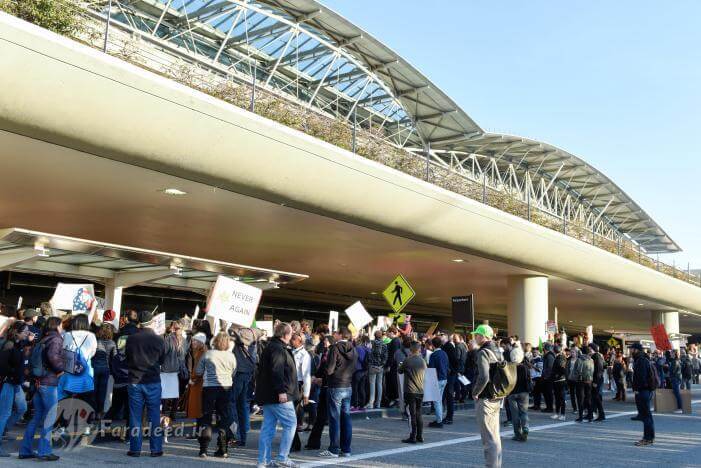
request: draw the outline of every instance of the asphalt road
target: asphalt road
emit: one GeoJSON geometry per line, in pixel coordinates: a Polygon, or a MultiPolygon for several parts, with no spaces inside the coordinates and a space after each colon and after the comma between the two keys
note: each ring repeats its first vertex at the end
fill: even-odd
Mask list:
{"type": "MultiPolygon", "coordinates": [[[[635,410],[631,393],[628,404],[612,402],[610,393],[605,396],[608,420],[602,423],[575,423],[570,412],[566,422],[553,422],[547,415],[539,413],[531,414],[531,433],[527,443],[511,441],[511,428],[502,428],[504,467],[581,466],[599,466],[616,467],[630,466],[701,467],[701,415],[655,415],[657,437],[654,446],[639,448],[632,444],[642,436],[642,423],[629,420],[635,410]]],[[[450,467],[483,466],[482,449],[472,410],[456,412],[455,423],[441,430],[425,428],[424,434],[425,444],[405,445],[399,441],[407,435],[407,423],[398,417],[389,417],[381,419],[353,420],[353,457],[328,460],[317,458],[316,452],[306,451],[294,454],[292,458],[308,468],[334,464],[356,467],[382,467],[405,466],[446,468],[450,467]]],[[[223,460],[211,457],[205,460],[199,459],[196,441],[173,437],[165,447],[166,455],[156,459],[146,456],[137,459],[126,457],[127,444],[119,442],[108,442],[56,453],[61,456],[61,460],[49,466],[90,467],[124,465],[157,467],[194,466],[256,466],[258,431],[253,430],[247,447],[233,450],[229,459],[223,460]]],[[[18,466],[37,463],[10,458],[0,460],[0,464],[18,466]]],[[[694,409],[701,412],[701,386],[696,386],[693,398],[696,402],[694,409]]],[[[17,442],[3,444],[6,449],[16,455],[17,442]]],[[[425,417],[426,424],[432,418],[425,417]]]]}

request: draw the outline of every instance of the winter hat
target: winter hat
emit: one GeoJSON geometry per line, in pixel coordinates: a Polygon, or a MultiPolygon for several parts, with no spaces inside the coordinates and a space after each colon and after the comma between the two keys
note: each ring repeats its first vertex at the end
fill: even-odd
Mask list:
{"type": "Polygon", "coordinates": [[[203,333],[200,332],[193,335],[193,340],[198,341],[203,344],[206,344],[206,335],[203,333]]]}

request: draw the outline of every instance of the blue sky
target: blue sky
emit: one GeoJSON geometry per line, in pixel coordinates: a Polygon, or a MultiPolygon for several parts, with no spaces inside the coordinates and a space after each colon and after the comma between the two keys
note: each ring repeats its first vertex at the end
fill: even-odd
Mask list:
{"type": "Polygon", "coordinates": [[[701,1],[656,2],[643,0],[591,1],[528,1],[322,0],[327,5],[382,41],[412,63],[456,101],[483,129],[531,137],[559,146],[579,156],[610,177],[654,218],[685,251],[660,258],[664,261],[701,268],[701,158],[697,138],[701,132],[701,1]]]}

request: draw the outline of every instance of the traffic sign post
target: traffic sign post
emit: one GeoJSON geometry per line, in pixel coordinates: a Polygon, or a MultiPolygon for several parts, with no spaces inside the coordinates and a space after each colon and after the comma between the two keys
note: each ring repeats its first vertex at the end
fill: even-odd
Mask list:
{"type": "Polygon", "coordinates": [[[407,304],[412,300],[415,295],[415,292],[406,279],[400,274],[386,287],[386,289],[382,292],[383,296],[396,314],[402,311],[407,304]]]}

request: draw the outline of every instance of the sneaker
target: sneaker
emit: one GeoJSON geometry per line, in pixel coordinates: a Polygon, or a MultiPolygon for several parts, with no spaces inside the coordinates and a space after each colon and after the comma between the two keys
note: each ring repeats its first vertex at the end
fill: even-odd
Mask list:
{"type": "Polygon", "coordinates": [[[164,452],[160,451],[161,452],[152,452],[150,453],[150,457],[159,457],[163,456],[164,452]]]}
{"type": "Polygon", "coordinates": [[[502,424],[504,427],[512,426],[512,422],[508,420],[505,421],[503,421],[502,424]]]}
{"type": "Polygon", "coordinates": [[[653,441],[651,440],[641,439],[643,440],[636,441],[634,445],[639,447],[651,445],[653,444],[653,441]]]}
{"type": "Polygon", "coordinates": [[[339,456],[343,458],[347,458],[351,457],[351,453],[341,452],[340,452],[339,456]]]}
{"type": "Polygon", "coordinates": [[[416,437],[416,442],[419,443],[423,443],[424,441],[423,437],[416,437]]]}
{"type": "Polygon", "coordinates": [[[428,427],[433,428],[443,428],[443,424],[444,423],[440,422],[433,421],[428,424],[428,427]]]}
{"type": "Polygon", "coordinates": [[[674,411],[674,414],[683,414],[683,410],[682,409],[678,409],[674,411]]]}
{"type": "Polygon", "coordinates": [[[566,416],[564,415],[560,415],[558,418],[559,421],[566,421],[566,416]]]}
{"type": "Polygon", "coordinates": [[[411,438],[406,438],[408,439],[404,439],[400,442],[404,443],[411,444],[416,444],[416,440],[411,438]]]}
{"type": "Polygon", "coordinates": [[[550,419],[556,420],[559,419],[560,416],[558,414],[554,414],[550,416],[550,419]]]}
{"type": "Polygon", "coordinates": [[[274,466],[278,467],[291,468],[298,468],[299,466],[297,463],[288,458],[287,460],[283,461],[276,461],[274,462],[274,466]]]}
{"type": "Polygon", "coordinates": [[[50,455],[41,456],[37,457],[37,460],[42,461],[58,461],[60,457],[54,454],[50,454],[50,455]]]}
{"type": "Polygon", "coordinates": [[[443,420],[443,424],[448,425],[449,425],[453,424],[453,420],[452,419],[450,420],[443,420]]]}
{"type": "Polygon", "coordinates": [[[127,456],[132,457],[140,457],[141,453],[136,451],[128,451],[127,454],[127,456]]]}
{"type": "Polygon", "coordinates": [[[200,452],[199,455],[200,458],[208,458],[208,456],[206,452],[200,452]]]}
{"type": "Polygon", "coordinates": [[[339,455],[329,451],[330,450],[324,450],[318,454],[319,457],[330,458],[338,458],[339,455]]]}

